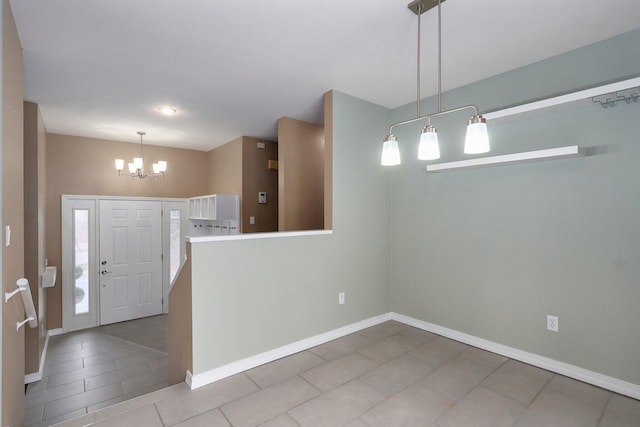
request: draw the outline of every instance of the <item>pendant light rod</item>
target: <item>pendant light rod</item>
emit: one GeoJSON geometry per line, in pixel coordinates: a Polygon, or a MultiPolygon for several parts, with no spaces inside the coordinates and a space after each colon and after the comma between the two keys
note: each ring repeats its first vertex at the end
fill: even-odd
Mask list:
{"type": "Polygon", "coordinates": [[[420,117],[420,109],[421,87],[421,76],[420,72],[421,56],[421,5],[418,5],[417,19],[418,19],[417,44],[417,65],[416,78],[417,82],[416,111],[417,109],[416,117],[420,117]]]}
{"type": "Polygon", "coordinates": [[[381,166],[392,166],[401,164],[400,153],[397,140],[393,133],[394,127],[428,119],[428,125],[422,129],[417,156],[419,160],[434,160],[440,157],[437,130],[431,123],[431,118],[437,116],[468,109],[474,109],[474,115],[468,120],[464,148],[464,154],[476,154],[488,152],[490,148],[488,133],[485,119],[480,115],[478,107],[474,105],[467,105],[442,111],[442,33],[441,26],[442,16],[441,7],[444,0],[415,0],[408,4],[408,8],[418,16],[418,24],[416,78],[416,117],[411,119],[397,122],[392,124],[387,135],[383,140],[383,146],[381,160],[381,166]],[[421,97],[421,14],[437,6],[438,8],[437,27],[437,112],[425,115],[421,115],[420,105],[421,97]]]}
{"type": "Polygon", "coordinates": [[[442,52],[441,45],[441,0],[438,0],[438,35],[437,40],[438,46],[437,51],[438,49],[437,66],[438,64],[437,75],[438,85],[437,89],[438,93],[438,112],[442,112],[441,103],[441,98],[442,88],[441,79],[442,59],[441,50],[442,52]]]}
{"type": "Polygon", "coordinates": [[[417,97],[416,106],[417,114],[416,118],[403,121],[392,124],[389,129],[389,135],[394,127],[422,120],[427,119],[430,126],[431,118],[436,116],[459,111],[466,109],[474,109],[475,115],[479,115],[479,109],[474,105],[470,105],[459,107],[444,111],[442,109],[442,52],[441,9],[442,3],[447,0],[416,0],[407,5],[409,9],[416,13],[418,20],[417,55],[417,97]],[[421,53],[421,15],[436,6],[438,10],[437,57],[437,97],[438,109],[436,113],[420,116],[421,77],[420,73],[421,53]]]}
{"type": "MultiPolygon", "coordinates": [[[[142,131],[138,131],[137,133],[140,137],[140,158],[143,159],[144,159],[143,152],[143,136],[146,135],[146,132],[142,131]]],[[[144,162],[143,162],[139,172],[138,173],[139,176],[145,176],[144,171],[144,162]]]]}

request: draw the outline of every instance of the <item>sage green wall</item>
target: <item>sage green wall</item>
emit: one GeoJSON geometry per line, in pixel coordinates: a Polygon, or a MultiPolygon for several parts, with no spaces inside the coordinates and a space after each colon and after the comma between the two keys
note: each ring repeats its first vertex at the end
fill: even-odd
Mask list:
{"type": "MultiPolygon", "coordinates": [[[[588,148],[588,157],[426,175],[423,163],[414,159],[419,126],[406,126],[396,132],[403,151],[403,164],[387,172],[393,175],[392,282],[392,309],[396,312],[640,385],[640,334],[636,333],[640,318],[640,192],[640,145],[638,138],[640,103],[620,104],[606,110],[594,104],[579,109],[493,126],[489,123],[493,155],[578,144],[588,148]],[[546,314],[559,315],[559,333],[546,332],[546,314]]],[[[640,75],[640,31],[636,31],[443,94],[444,109],[473,102],[485,111],[538,98],[640,75]]],[[[461,160],[466,113],[435,121],[439,130],[444,161],[461,160]]],[[[415,107],[410,105],[392,112],[397,120],[413,116],[415,107]]],[[[433,99],[425,100],[425,111],[433,110],[433,99]]]]}
{"type": "Polygon", "coordinates": [[[388,110],[334,91],[333,102],[333,185],[333,234],[312,236],[192,244],[193,340],[193,374],[202,373],[225,364],[378,315],[389,312],[390,254],[390,178],[387,172],[379,167],[379,155],[375,143],[385,131],[385,125],[389,120],[388,110]],[[346,305],[338,306],[338,294],[343,290],[346,294],[346,305]]]}

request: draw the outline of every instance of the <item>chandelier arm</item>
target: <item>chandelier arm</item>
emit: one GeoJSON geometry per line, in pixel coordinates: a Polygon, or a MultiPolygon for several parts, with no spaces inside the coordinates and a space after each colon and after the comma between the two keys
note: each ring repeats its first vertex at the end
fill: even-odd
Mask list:
{"type": "Polygon", "coordinates": [[[389,128],[389,134],[391,134],[394,127],[403,125],[407,124],[426,119],[429,119],[429,124],[431,117],[437,116],[460,111],[467,109],[472,109],[475,111],[475,115],[479,115],[479,109],[474,105],[465,105],[467,106],[458,107],[451,109],[417,117],[415,118],[402,121],[394,123],[389,128]]]}

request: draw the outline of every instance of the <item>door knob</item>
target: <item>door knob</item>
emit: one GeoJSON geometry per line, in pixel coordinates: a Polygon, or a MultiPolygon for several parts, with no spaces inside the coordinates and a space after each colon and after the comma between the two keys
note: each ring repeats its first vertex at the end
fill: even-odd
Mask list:
{"type": "Polygon", "coordinates": [[[107,261],[102,261],[101,263],[102,265],[106,265],[107,261]]]}
{"type": "Polygon", "coordinates": [[[104,270],[100,272],[102,273],[100,274],[104,275],[112,272],[105,270],[104,270]]]}

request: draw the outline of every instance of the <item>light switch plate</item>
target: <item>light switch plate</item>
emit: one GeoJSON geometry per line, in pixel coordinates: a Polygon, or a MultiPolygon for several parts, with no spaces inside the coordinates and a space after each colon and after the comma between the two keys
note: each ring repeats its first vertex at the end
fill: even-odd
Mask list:
{"type": "Polygon", "coordinates": [[[8,247],[10,246],[11,238],[11,229],[9,225],[8,224],[5,228],[5,243],[6,247],[8,247]]]}

